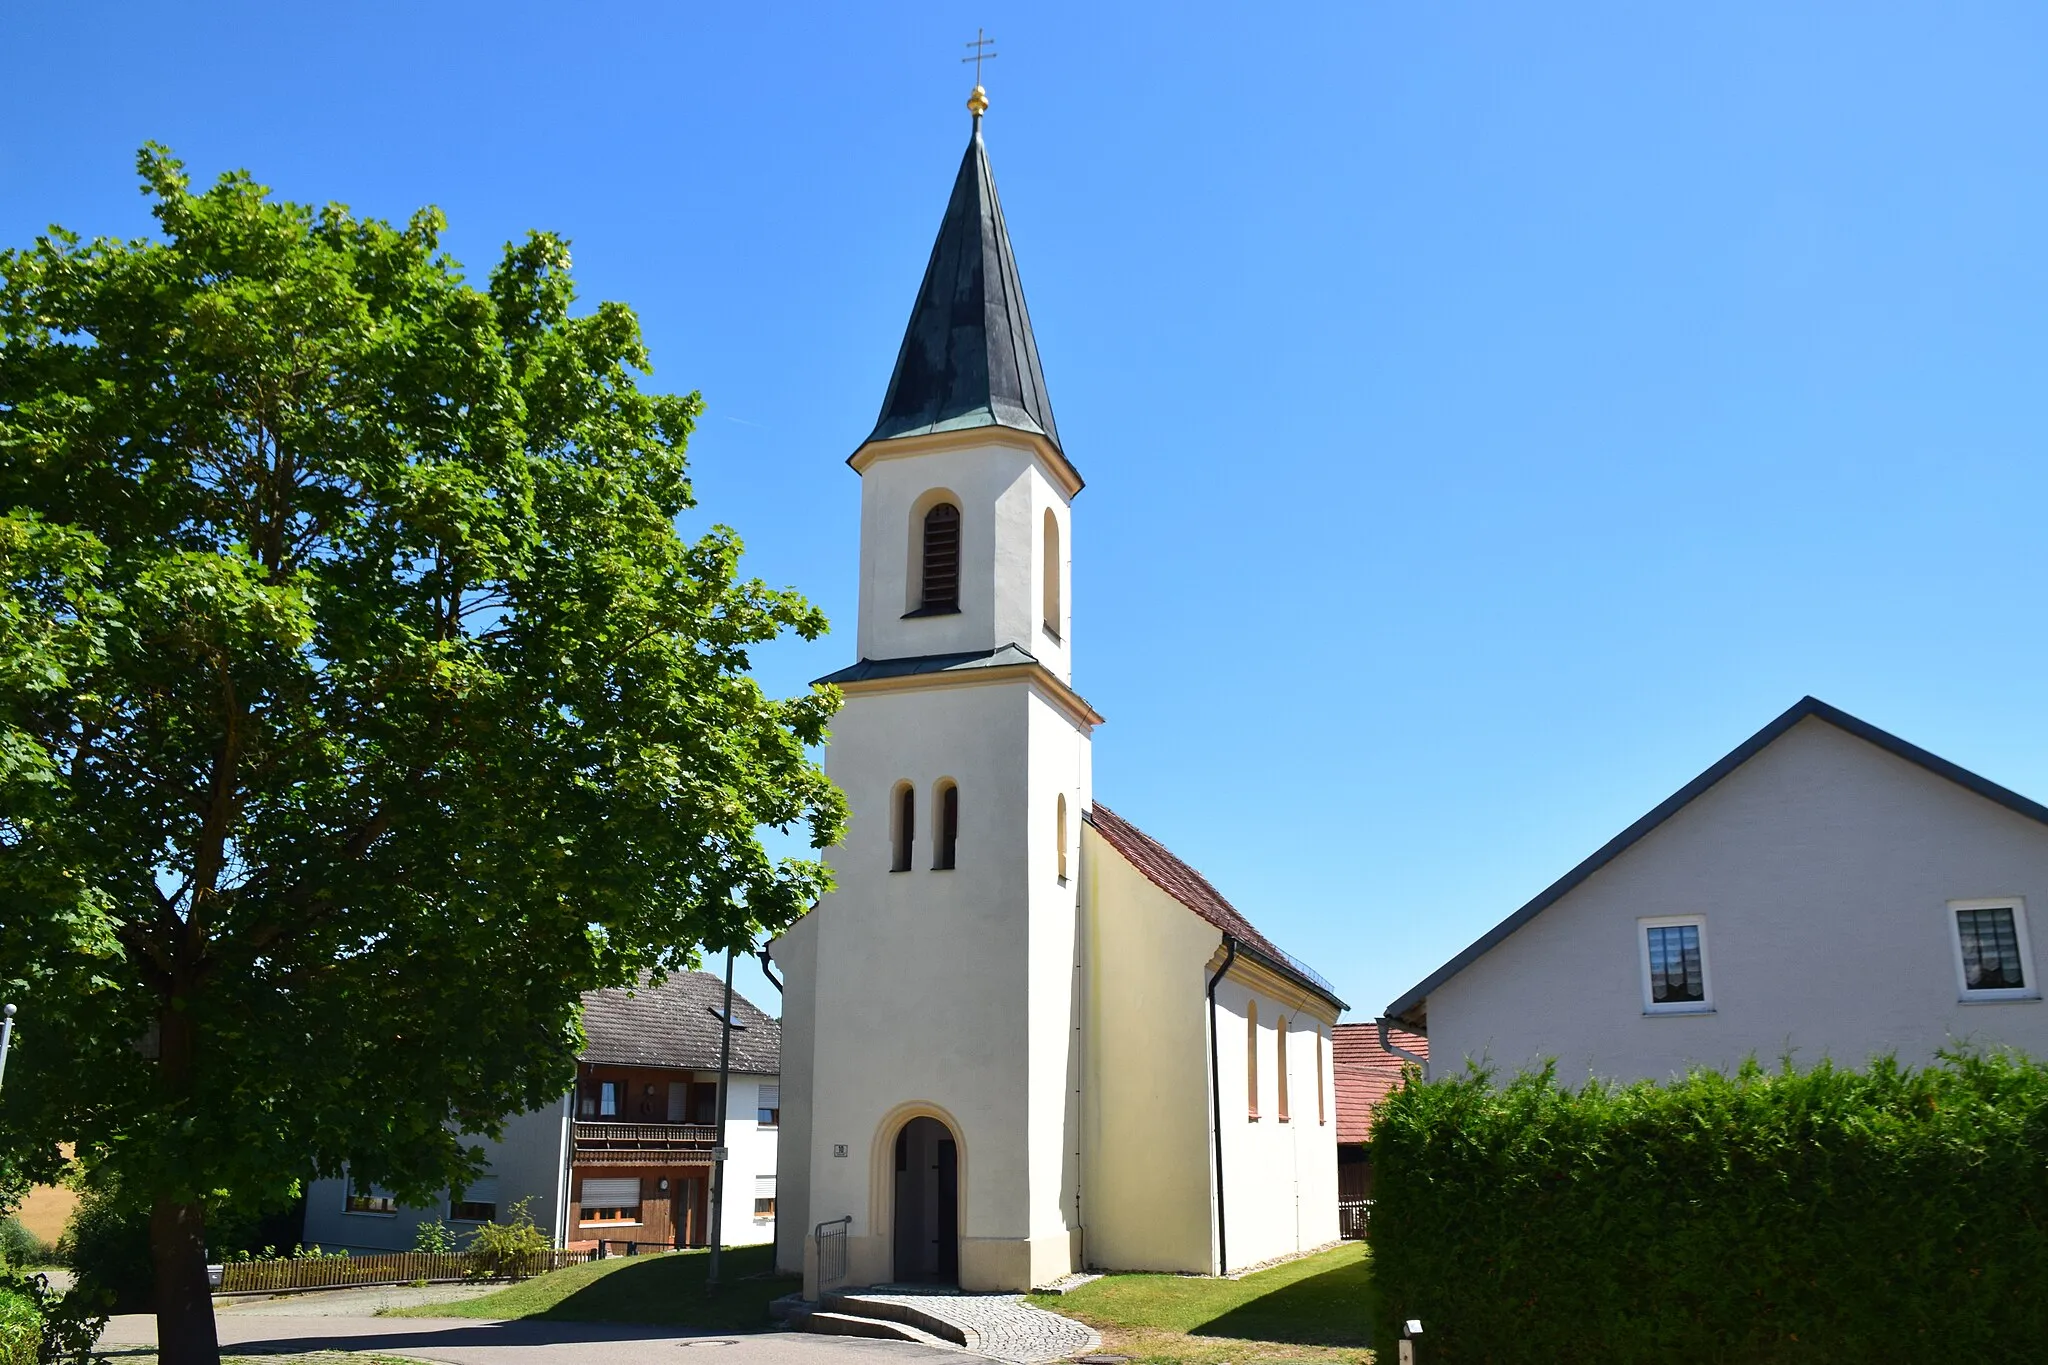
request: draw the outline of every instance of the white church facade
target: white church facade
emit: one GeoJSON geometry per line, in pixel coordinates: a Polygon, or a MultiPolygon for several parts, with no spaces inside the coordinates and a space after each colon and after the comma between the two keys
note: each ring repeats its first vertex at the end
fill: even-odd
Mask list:
{"type": "Polygon", "coordinates": [[[1091,733],[1103,720],[1072,686],[1072,505],[1083,484],[1059,437],[981,135],[978,87],[973,129],[875,430],[848,461],[862,480],[858,662],[826,678],[846,694],[826,759],[850,806],[849,834],[829,855],[838,888],[770,948],[785,977],[778,1188],[778,1266],[804,1275],[806,1296],[847,1285],[931,1280],[973,1290],[1028,1290],[1085,1268],[1219,1274],[1337,1239],[1332,1028],[1344,1006],[1328,985],[1261,935],[1193,869],[1092,798],[1091,733]]]}

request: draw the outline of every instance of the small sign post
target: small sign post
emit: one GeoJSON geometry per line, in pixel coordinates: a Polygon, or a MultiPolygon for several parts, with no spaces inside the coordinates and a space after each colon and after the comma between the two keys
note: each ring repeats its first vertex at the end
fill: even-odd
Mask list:
{"type": "Polygon", "coordinates": [[[722,1163],[729,1160],[729,1149],[725,1147],[715,1147],[711,1154],[711,1160],[715,1163],[722,1163]]]}

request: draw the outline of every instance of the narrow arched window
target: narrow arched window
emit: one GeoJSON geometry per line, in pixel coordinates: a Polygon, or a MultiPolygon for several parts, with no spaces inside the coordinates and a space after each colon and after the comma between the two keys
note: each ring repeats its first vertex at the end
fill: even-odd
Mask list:
{"type": "Polygon", "coordinates": [[[1043,578],[1042,589],[1044,630],[1056,640],[1060,640],[1062,615],[1061,592],[1062,566],[1060,558],[1059,529],[1055,512],[1049,508],[1045,511],[1043,525],[1043,578]]]}
{"type": "Polygon", "coordinates": [[[1256,1000],[1248,1002],[1247,1023],[1247,1096],[1248,1118],[1255,1120],[1259,1117],[1258,1054],[1258,1014],[1256,1000]]]}
{"type": "Polygon", "coordinates": [[[1068,862],[1067,803],[1064,793],[1059,793],[1056,802],[1056,869],[1059,880],[1064,882],[1068,875],[1068,862]]]}
{"type": "Polygon", "coordinates": [[[892,817],[892,871],[911,871],[915,834],[915,788],[908,782],[899,783],[894,793],[892,817]]]}
{"type": "Polygon", "coordinates": [[[939,613],[958,610],[960,543],[960,511],[954,504],[942,502],[925,513],[923,525],[921,595],[919,610],[926,613],[939,613]]]}
{"type": "Polygon", "coordinates": [[[959,797],[957,785],[949,780],[941,783],[935,794],[937,824],[934,833],[933,869],[950,870],[956,867],[959,797]]]}
{"type": "Polygon", "coordinates": [[[1319,1126],[1327,1123],[1325,1096],[1324,1041],[1319,1028],[1315,1031],[1317,1108],[1319,1126]]]}
{"type": "Polygon", "coordinates": [[[1284,1015],[1279,1018],[1276,1027],[1277,1051],[1276,1063],[1277,1113],[1278,1120],[1283,1123],[1290,1122],[1289,1084],[1287,1042],[1289,1022],[1284,1015]]]}

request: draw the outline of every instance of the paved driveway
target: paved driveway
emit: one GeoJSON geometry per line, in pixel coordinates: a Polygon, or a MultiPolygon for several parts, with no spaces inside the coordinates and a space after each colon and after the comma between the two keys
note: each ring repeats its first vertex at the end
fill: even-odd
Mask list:
{"type": "MultiPolygon", "coordinates": [[[[860,1362],[961,1362],[962,1354],[909,1343],[780,1332],[751,1335],[679,1334],[675,1328],[596,1324],[293,1315],[223,1312],[216,1316],[221,1345],[237,1354],[286,1354],[316,1350],[383,1351],[456,1365],[693,1365],[856,1365],[860,1362]]],[[[100,1343],[103,1350],[155,1345],[155,1324],[149,1315],[123,1315],[112,1319],[100,1343]]]]}

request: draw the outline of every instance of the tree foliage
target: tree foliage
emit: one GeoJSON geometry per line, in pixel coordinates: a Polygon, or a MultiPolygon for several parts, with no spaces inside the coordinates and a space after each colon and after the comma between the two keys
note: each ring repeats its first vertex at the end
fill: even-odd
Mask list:
{"type": "Polygon", "coordinates": [[[772,699],[749,676],[749,648],[787,631],[812,639],[826,623],[799,595],[740,577],[740,539],[724,526],[685,540],[674,520],[693,505],[684,447],[701,402],[642,390],[648,359],[634,314],[618,303],[576,313],[566,243],[543,233],[511,246],[479,289],[438,249],[441,215],[424,209],[402,227],[280,201],[239,173],[198,194],[168,152],[151,146],[138,159],[161,239],[88,241],[62,229],[0,256],[0,905],[0,988],[25,1004],[0,1115],[26,1169],[54,1171],[58,1140],[150,1208],[160,1282],[169,1246],[191,1264],[199,1206],[222,1190],[261,1203],[348,1160],[360,1177],[420,1198],[474,1169],[458,1132],[495,1133],[502,1117],[560,1094],[572,1076],[577,995],[787,926],[827,887],[821,860],[771,857],[758,830],[800,828],[819,849],[838,837],[843,803],[808,757],[837,702],[830,690],[772,699]]]}
{"type": "Polygon", "coordinates": [[[1938,1359],[2018,1362],[2039,1359],[2048,1322],[2048,1067],[2003,1055],[1962,1055],[1916,1071],[1880,1058],[1864,1073],[1832,1067],[1693,1074],[1665,1085],[1559,1087],[1549,1069],[1496,1087],[1482,1071],[1426,1084],[1412,1081],[1377,1107],[1372,1134],[1376,1197],[1370,1225],[1382,1342],[1395,1340],[1401,1319],[1421,1318],[1428,1359],[1457,1365],[1594,1360],[1624,1364],[1672,1361],[1880,1365],[1938,1359]]]}

